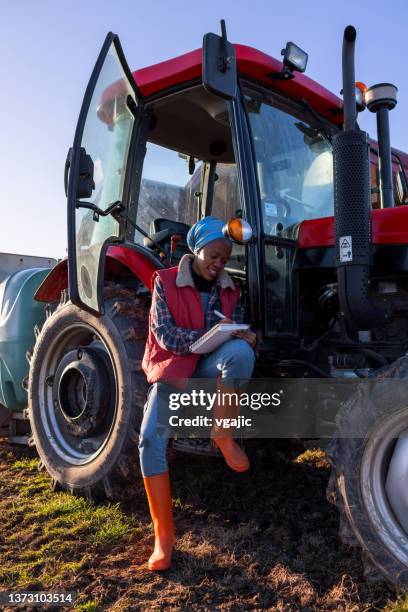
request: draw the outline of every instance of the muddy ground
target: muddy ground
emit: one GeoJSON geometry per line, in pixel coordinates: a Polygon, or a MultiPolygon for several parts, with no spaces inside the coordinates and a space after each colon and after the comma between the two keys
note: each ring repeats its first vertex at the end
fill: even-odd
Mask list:
{"type": "MultiPolygon", "coordinates": [[[[176,455],[171,465],[177,539],[173,567],[165,573],[148,573],[145,564],[152,546],[152,537],[143,490],[131,501],[119,505],[123,516],[132,516],[138,526],[113,544],[90,544],[80,531],[70,549],[70,559],[83,559],[76,569],[44,581],[44,565],[38,564],[25,582],[9,573],[3,576],[3,588],[14,589],[18,583],[32,590],[76,590],[81,597],[76,610],[225,610],[360,610],[397,609],[396,598],[385,583],[370,584],[365,580],[359,552],[339,544],[337,511],[326,500],[325,494],[330,468],[322,452],[305,452],[299,443],[281,441],[252,454],[253,465],[249,474],[236,474],[230,471],[221,459],[176,455]]],[[[1,511],[4,517],[16,512],[0,533],[0,566],[21,554],[20,550],[38,546],[47,537],[43,525],[36,525],[32,533],[15,505],[19,478],[35,478],[35,471],[11,469],[12,464],[20,457],[35,456],[34,450],[8,446],[4,441],[0,445],[1,511]],[[8,538],[19,524],[28,535],[22,544],[8,538]]],[[[46,493],[50,498],[58,494],[50,491],[46,493]]]]}

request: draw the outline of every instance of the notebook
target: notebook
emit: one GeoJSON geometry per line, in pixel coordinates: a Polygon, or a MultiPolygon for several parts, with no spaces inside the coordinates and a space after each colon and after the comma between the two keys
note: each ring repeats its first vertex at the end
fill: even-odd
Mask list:
{"type": "Polygon", "coordinates": [[[224,323],[220,323],[214,326],[190,346],[191,353],[203,354],[212,352],[222,344],[232,338],[232,332],[240,330],[247,330],[251,326],[248,324],[224,323]]]}

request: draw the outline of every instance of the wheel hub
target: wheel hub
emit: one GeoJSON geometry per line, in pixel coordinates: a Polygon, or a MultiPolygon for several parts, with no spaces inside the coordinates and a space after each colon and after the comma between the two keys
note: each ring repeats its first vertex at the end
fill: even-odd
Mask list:
{"type": "Polygon", "coordinates": [[[115,386],[112,372],[104,352],[94,347],[80,347],[65,354],[58,366],[52,381],[52,393],[55,410],[59,412],[63,419],[68,432],[75,437],[86,437],[98,435],[104,429],[109,408],[114,400],[114,392],[115,386]]]}

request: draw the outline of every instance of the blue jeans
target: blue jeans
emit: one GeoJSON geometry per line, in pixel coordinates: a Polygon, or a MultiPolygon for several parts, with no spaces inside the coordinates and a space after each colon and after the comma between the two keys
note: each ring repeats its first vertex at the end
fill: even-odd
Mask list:
{"type": "MultiPolygon", "coordinates": [[[[222,382],[227,385],[232,383],[234,378],[246,380],[251,378],[254,365],[254,352],[250,345],[243,339],[237,338],[226,342],[211,354],[200,359],[194,374],[195,378],[210,378],[214,379],[221,375],[222,382]]],[[[168,432],[162,430],[159,437],[157,429],[158,407],[158,384],[154,383],[150,389],[144,409],[144,414],[140,433],[139,446],[141,470],[144,477],[152,476],[164,473],[168,470],[167,457],[168,432]]]]}

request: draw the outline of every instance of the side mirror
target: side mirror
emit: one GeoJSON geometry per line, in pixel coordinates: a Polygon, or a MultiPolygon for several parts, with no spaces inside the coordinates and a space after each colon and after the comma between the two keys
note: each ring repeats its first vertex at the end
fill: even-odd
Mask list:
{"type": "Polygon", "coordinates": [[[232,44],[228,42],[226,34],[225,21],[221,20],[222,36],[211,33],[206,34],[203,39],[202,62],[202,78],[204,87],[209,92],[228,100],[235,98],[237,89],[237,73],[235,49],[232,44]]]}
{"type": "MultiPolygon", "coordinates": [[[[80,151],[79,170],[76,199],[80,200],[83,198],[89,198],[92,196],[92,192],[95,188],[94,177],[94,164],[91,156],[87,154],[85,148],[81,147],[80,151]]],[[[72,154],[73,150],[71,146],[68,152],[65,164],[64,177],[64,186],[66,197],[68,194],[68,182],[72,159],[72,154]]]]}

